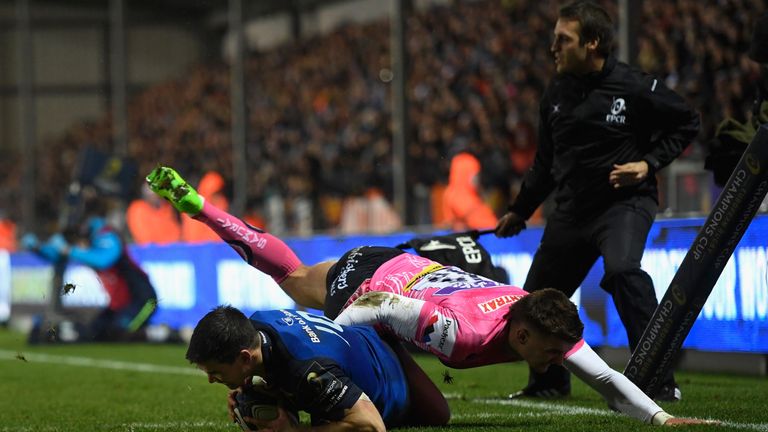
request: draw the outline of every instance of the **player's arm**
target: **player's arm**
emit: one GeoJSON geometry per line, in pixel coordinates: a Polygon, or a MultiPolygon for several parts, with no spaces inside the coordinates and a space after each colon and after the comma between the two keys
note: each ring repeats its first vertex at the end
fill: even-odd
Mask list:
{"type": "Polygon", "coordinates": [[[344,325],[370,325],[383,324],[399,337],[408,340],[414,340],[418,331],[418,322],[421,310],[428,303],[422,300],[407,297],[389,292],[372,291],[362,295],[340,313],[335,322],[344,325]]]}
{"type": "Polygon", "coordinates": [[[443,361],[453,361],[458,353],[463,353],[465,348],[473,344],[472,334],[466,332],[460,339],[459,334],[459,317],[456,312],[431,302],[412,298],[389,292],[371,291],[359,297],[333,321],[345,325],[382,325],[400,339],[410,341],[419,347],[434,354],[443,361]]]}
{"type": "Polygon", "coordinates": [[[578,347],[567,354],[564,364],[569,370],[597,391],[605,398],[609,405],[622,413],[646,423],[657,425],[672,426],[684,424],[711,424],[712,421],[686,418],[677,418],[667,413],[625,376],[609,367],[591,348],[585,341],[578,347]]]}
{"type": "Polygon", "coordinates": [[[251,424],[258,426],[259,430],[284,431],[342,432],[352,431],[375,432],[381,432],[386,431],[385,424],[376,407],[363,392],[356,402],[349,408],[343,410],[343,415],[340,419],[324,422],[322,424],[308,425],[299,425],[293,424],[290,418],[282,408],[279,408],[279,417],[271,421],[260,421],[250,417],[244,417],[244,420],[251,424]]]}
{"type": "Polygon", "coordinates": [[[364,392],[340,366],[324,358],[306,360],[292,368],[296,383],[286,390],[296,394],[297,401],[296,407],[309,413],[312,418],[312,426],[300,426],[288,424],[284,411],[276,421],[264,423],[265,427],[270,427],[274,430],[349,431],[385,431],[384,422],[376,406],[364,392]],[[282,421],[284,424],[269,424],[282,421]]]}
{"type": "Polygon", "coordinates": [[[585,341],[579,348],[566,355],[564,366],[602,395],[610,406],[627,415],[647,423],[652,423],[654,416],[665,411],[660,407],[625,376],[609,367],[591,348],[585,341]]]}
{"type": "Polygon", "coordinates": [[[344,411],[344,417],[340,420],[323,425],[308,427],[302,429],[320,432],[353,431],[368,431],[373,432],[386,431],[385,424],[376,407],[364,393],[351,408],[344,411]]]}

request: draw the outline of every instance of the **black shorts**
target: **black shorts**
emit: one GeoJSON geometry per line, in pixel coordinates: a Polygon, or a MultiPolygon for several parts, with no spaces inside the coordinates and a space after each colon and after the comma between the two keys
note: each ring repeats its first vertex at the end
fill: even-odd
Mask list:
{"type": "Polygon", "coordinates": [[[377,269],[385,262],[403,253],[403,250],[389,247],[363,246],[352,249],[344,254],[331,268],[327,273],[326,284],[327,291],[325,300],[324,313],[328,318],[335,319],[339,314],[344,305],[350,297],[365,280],[371,278],[377,269]]]}

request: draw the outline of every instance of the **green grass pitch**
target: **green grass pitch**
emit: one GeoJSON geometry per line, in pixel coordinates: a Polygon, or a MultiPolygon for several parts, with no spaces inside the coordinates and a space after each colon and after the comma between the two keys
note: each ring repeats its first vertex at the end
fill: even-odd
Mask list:
{"type": "MultiPolygon", "coordinates": [[[[228,421],[225,405],[226,387],[208,384],[206,377],[183,360],[185,347],[180,345],[103,344],[27,346],[23,335],[0,329],[0,432],[111,431],[151,432],[166,431],[239,431],[238,427],[228,421]]],[[[442,428],[400,429],[406,431],[590,431],[616,431],[649,430],[653,427],[610,412],[598,394],[574,379],[574,395],[566,400],[546,401],[526,400],[511,402],[503,400],[507,394],[522,387],[527,379],[527,368],[522,364],[507,364],[468,370],[449,370],[453,384],[443,383],[443,374],[447,369],[432,357],[418,356],[417,360],[448,397],[452,412],[451,426],[442,428]]],[[[722,420],[722,426],[698,426],[681,428],[687,431],[768,431],[768,382],[765,378],[689,373],[677,373],[684,394],[681,402],[662,406],[674,415],[722,420]]]]}

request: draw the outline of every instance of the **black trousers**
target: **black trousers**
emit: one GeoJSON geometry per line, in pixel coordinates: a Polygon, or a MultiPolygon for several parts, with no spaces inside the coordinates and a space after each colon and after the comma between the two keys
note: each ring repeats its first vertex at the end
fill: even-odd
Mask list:
{"type": "MultiPolygon", "coordinates": [[[[658,204],[650,197],[635,197],[613,204],[602,213],[584,223],[576,223],[556,212],[548,219],[540,245],[535,255],[524,286],[525,291],[531,292],[545,288],[556,288],[570,297],[580,285],[598,258],[602,255],[604,263],[604,275],[600,283],[601,287],[612,296],[619,316],[626,330],[630,348],[634,350],[658,305],[652,280],[640,267],[647,237],[655,217],[658,204]]],[[[564,368],[551,367],[548,375],[532,376],[532,382],[539,382],[549,387],[566,387],[569,383],[569,376],[564,368]]],[[[671,373],[663,384],[673,384],[671,373]]]]}

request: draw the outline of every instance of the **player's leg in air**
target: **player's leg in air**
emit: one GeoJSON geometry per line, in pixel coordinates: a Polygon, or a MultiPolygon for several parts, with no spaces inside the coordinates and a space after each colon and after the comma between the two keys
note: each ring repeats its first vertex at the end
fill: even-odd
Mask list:
{"type": "Polygon", "coordinates": [[[225,241],[250,265],[272,277],[297,304],[307,307],[323,309],[326,295],[326,275],[334,262],[325,262],[310,266],[304,265],[292,250],[280,239],[258,228],[251,226],[240,219],[214,206],[207,201],[172,168],[157,166],[146,178],[151,190],[167,200],[178,210],[207,225],[225,241]]]}

